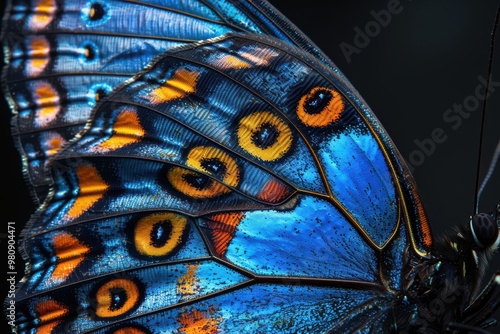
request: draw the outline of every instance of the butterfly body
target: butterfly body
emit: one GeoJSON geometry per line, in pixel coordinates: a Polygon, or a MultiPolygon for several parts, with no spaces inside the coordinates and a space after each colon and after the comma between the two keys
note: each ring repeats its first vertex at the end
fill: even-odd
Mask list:
{"type": "MultiPolygon", "coordinates": [[[[473,285],[475,265],[462,277],[459,269],[473,254],[454,256],[469,250],[470,240],[448,256],[450,243],[445,240],[442,252],[434,256],[432,235],[415,186],[396,149],[366,104],[337,68],[289,25],[263,2],[224,5],[195,2],[186,8],[176,2],[166,16],[182,13],[188,20],[172,19],[179,27],[192,27],[201,15],[214,32],[214,38],[177,47],[156,57],[150,46],[127,38],[128,47],[115,55],[111,36],[93,31],[106,23],[119,30],[121,20],[136,20],[157,5],[125,2],[123,9],[111,10],[114,2],[74,3],[77,9],[66,11],[84,21],[77,39],[89,32],[97,40],[76,41],[80,56],[53,67],[20,55],[16,64],[17,46],[12,47],[11,72],[7,72],[10,96],[19,113],[17,137],[25,149],[54,142],[54,137],[40,141],[30,135],[57,136],[74,129],[57,151],[34,149],[39,155],[25,155],[28,173],[33,179],[34,193],[45,201],[23,233],[23,247],[30,258],[31,271],[17,294],[19,331],[120,333],[193,332],[349,332],[414,331],[435,300],[447,298],[439,293],[441,286],[451,287],[450,315],[425,320],[429,328],[442,328],[452,320],[460,320],[464,306],[471,303],[461,284],[473,285]],[[143,71],[119,85],[92,67],[108,69],[111,77],[128,77],[153,58],[143,71]],[[137,17],[116,13],[135,5],[146,11],[137,17]],[[25,71],[21,89],[13,79],[21,69],[25,71]],[[241,18],[230,23],[228,13],[236,8],[241,18]],[[461,277],[456,288],[449,284],[450,278],[461,277]],[[212,21],[222,17],[220,30],[212,21]],[[50,182],[50,192],[38,187],[50,182]],[[240,32],[219,35],[232,29],[240,32]],[[84,72],[95,71],[95,78],[84,72]],[[49,80],[52,74],[61,79],[49,80]]],[[[50,23],[52,12],[28,16],[29,29],[54,29],[61,35],[80,26],[66,27],[65,10],[50,23]]],[[[37,60],[42,41],[31,42],[29,49],[37,60]]],[[[126,24],[120,33],[137,35],[134,24],[126,24]]],[[[64,58],[63,36],[56,49],[64,58]]],[[[475,318],[467,322],[479,326],[485,319],[475,318]]],[[[480,315],[489,315],[479,304],[480,315]]]]}

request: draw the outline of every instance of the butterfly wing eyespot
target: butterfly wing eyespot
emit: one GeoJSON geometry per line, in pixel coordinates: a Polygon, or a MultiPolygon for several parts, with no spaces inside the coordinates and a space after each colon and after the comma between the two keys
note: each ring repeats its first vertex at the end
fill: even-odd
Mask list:
{"type": "Polygon", "coordinates": [[[95,43],[90,41],[85,41],[87,42],[84,42],[81,48],[82,49],[81,54],[80,61],[85,64],[96,62],[98,61],[99,54],[98,47],[95,43]]]}
{"type": "Polygon", "coordinates": [[[107,21],[110,17],[110,9],[107,4],[100,1],[90,1],[82,10],[82,19],[87,25],[92,26],[99,25],[107,21]]]}
{"type": "Polygon", "coordinates": [[[143,292],[140,285],[132,279],[119,278],[117,279],[113,279],[99,286],[94,295],[96,303],[95,311],[95,315],[100,318],[113,318],[121,316],[131,312],[139,306],[143,292]]]}
{"type": "Polygon", "coordinates": [[[167,177],[171,185],[178,191],[185,195],[196,198],[211,198],[228,193],[232,190],[228,187],[235,187],[239,184],[240,176],[240,171],[235,160],[225,153],[215,147],[199,146],[191,149],[188,154],[186,164],[187,166],[204,173],[203,174],[180,167],[174,167],[167,171],[167,177]],[[221,182],[215,180],[208,175],[212,176],[221,182]]]}
{"type": "Polygon", "coordinates": [[[301,97],[297,105],[297,117],[306,125],[312,127],[324,127],[336,122],[339,120],[345,108],[343,99],[340,93],[333,89],[325,87],[315,87],[301,97]]]}
{"type": "Polygon", "coordinates": [[[143,255],[156,257],[169,255],[182,243],[184,234],[186,230],[188,220],[183,216],[173,213],[159,213],[144,217],[137,222],[134,231],[134,243],[137,251],[143,255]]]}
{"type": "MultiPolygon", "coordinates": [[[[196,333],[229,330],[300,332],[305,328],[320,331],[384,328],[392,315],[394,298],[406,283],[403,272],[407,249],[425,254],[433,243],[416,191],[406,173],[399,155],[376,119],[335,65],[262,1],[207,1],[169,2],[169,8],[147,1],[110,2],[89,0],[82,10],[73,8],[77,1],[33,0],[35,12],[10,14],[41,28],[50,25],[50,31],[40,31],[40,39],[21,50],[20,70],[9,78],[17,106],[36,105],[29,117],[16,119],[23,147],[36,147],[23,158],[62,150],[55,160],[28,161],[28,168],[45,164],[58,173],[54,161],[81,157],[88,165],[65,164],[66,171],[55,177],[55,197],[49,198],[27,233],[37,234],[46,227],[63,233],[85,228],[100,237],[56,242],[55,256],[73,261],[71,271],[54,269],[62,284],[47,284],[52,268],[41,278],[37,272],[28,273],[20,301],[21,325],[29,331],[48,332],[60,323],[56,318],[40,325],[24,312],[42,294],[52,297],[75,291],[74,297],[58,299],[78,310],[80,298],[96,299],[95,317],[79,316],[67,320],[69,325],[95,333],[136,334],[173,330],[196,333]],[[134,272],[137,279],[119,278],[99,281],[118,272],[134,272]],[[41,144],[30,133],[33,124],[40,128],[41,144]],[[71,57],[59,47],[73,41],[71,57]],[[78,33],[69,34],[76,12],[78,33]],[[69,244],[78,256],[59,251],[69,244]],[[89,74],[94,65],[107,72],[89,74]],[[174,45],[193,44],[163,53],[174,45]],[[133,313],[146,298],[139,315],[133,313]],[[140,24],[145,16],[153,24],[140,24]],[[29,64],[29,50],[36,59],[29,64]],[[43,80],[31,78],[43,72],[43,80]],[[164,54],[148,64],[159,52],[164,54]],[[73,103],[74,95],[83,98],[73,103]]],[[[42,266],[48,257],[27,248],[33,267],[42,266]]],[[[41,239],[38,250],[50,248],[48,238],[41,239]]],[[[475,238],[484,241],[479,226],[475,238]]]]}
{"type": "Polygon", "coordinates": [[[251,114],[241,119],[237,129],[237,135],[239,146],[251,155],[263,161],[275,161],[281,158],[291,149],[293,140],[292,132],[288,125],[276,115],[266,111],[259,111],[251,114]]]}
{"type": "Polygon", "coordinates": [[[238,185],[240,178],[240,170],[235,160],[227,154],[217,148],[205,146],[199,146],[191,149],[188,154],[186,165],[200,171],[210,174],[219,179],[225,184],[231,187],[235,187],[238,185]]]}

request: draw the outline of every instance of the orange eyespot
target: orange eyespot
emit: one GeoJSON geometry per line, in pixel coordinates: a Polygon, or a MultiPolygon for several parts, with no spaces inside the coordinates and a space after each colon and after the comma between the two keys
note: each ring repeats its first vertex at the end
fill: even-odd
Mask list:
{"type": "Polygon", "coordinates": [[[136,249],[140,254],[148,256],[164,256],[170,254],[175,248],[181,244],[183,235],[186,230],[188,220],[180,215],[173,213],[157,213],[145,217],[139,220],[134,231],[134,241],[136,249]]]}
{"type": "Polygon", "coordinates": [[[120,316],[132,310],[138,306],[141,293],[137,284],[133,280],[127,279],[114,279],[102,285],[96,292],[96,299],[97,303],[95,312],[96,316],[103,318],[110,318],[120,316]]]}
{"type": "Polygon", "coordinates": [[[341,115],[345,108],[344,102],[339,92],[329,88],[323,87],[315,87],[300,98],[297,107],[297,117],[306,125],[312,127],[324,127],[338,121],[340,119],[341,115]]]}
{"type": "Polygon", "coordinates": [[[240,122],[237,131],[238,142],[241,148],[253,156],[264,161],[273,161],[280,158],[290,150],[293,138],[292,132],[288,126],[278,117],[270,112],[263,111],[261,112],[256,112],[243,118],[240,122]]]}
{"type": "Polygon", "coordinates": [[[187,157],[186,165],[192,168],[221,180],[224,184],[218,182],[206,175],[179,167],[175,167],[169,170],[167,177],[169,181],[175,189],[186,195],[197,198],[211,198],[232,191],[226,185],[233,187],[237,186],[239,182],[239,169],[235,160],[224,152],[214,147],[202,146],[192,148],[187,157]]]}

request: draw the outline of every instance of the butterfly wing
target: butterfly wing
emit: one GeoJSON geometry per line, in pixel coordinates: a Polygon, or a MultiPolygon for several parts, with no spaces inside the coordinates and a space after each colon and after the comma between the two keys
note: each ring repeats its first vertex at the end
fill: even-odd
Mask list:
{"type": "MultiPolygon", "coordinates": [[[[385,132],[361,98],[333,65],[277,13],[262,3],[240,5],[239,10],[278,35],[299,36],[280,42],[274,39],[234,36],[182,49],[164,56],[142,74],[101,103],[91,117],[89,109],[101,92],[92,91],[93,100],[85,100],[86,112],[57,113],[57,121],[84,115],[81,123],[63,122],[56,127],[57,132],[83,126],[89,117],[92,121],[81,137],[50,161],[54,188],[48,201],[36,214],[23,234],[23,247],[31,260],[31,274],[18,293],[20,329],[41,328],[53,330],[108,330],[129,325],[144,331],[169,328],[186,331],[201,328],[271,328],[286,332],[298,330],[370,331],[388,321],[389,307],[387,288],[400,289],[403,250],[408,244],[424,255],[432,242],[414,186],[385,132]],[[381,314],[378,321],[365,320],[381,314]],[[279,23],[280,28],[264,22],[279,23]]],[[[70,77],[75,88],[106,82],[101,71],[75,73],[75,66],[64,65],[65,71],[23,79],[24,88],[7,81],[12,93],[26,92],[42,103],[21,126],[33,127],[18,134],[29,148],[45,142],[31,136],[46,129],[33,131],[38,115],[51,115],[58,101],[38,79],[55,86],[70,77]]],[[[98,67],[111,68],[113,75],[139,53],[128,49],[98,67]]],[[[84,58],[97,53],[90,43],[79,52],[84,58]]],[[[66,97],[60,108],[78,110],[66,97]]],[[[111,33],[100,31],[88,35],[105,38],[111,33]]],[[[28,98],[24,97],[13,104],[20,107],[28,98]]],[[[147,54],[150,60],[158,50],[147,54]]],[[[94,17],[101,10],[94,6],[94,17]]],[[[67,140],[82,130],[76,129],[67,140]]],[[[137,40],[130,47],[140,47],[137,40]]],[[[68,13],[80,12],[78,7],[68,13]]]]}
{"type": "Polygon", "coordinates": [[[106,96],[112,89],[138,72],[156,55],[175,46],[215,37],[231,31],[246,31],[274,36],[313,53],[319,58],[326,62],[327,58],[310,42],[268,4],[260,1],[243,3],[228,1],[190,1],[186,2],[153,0],[141,2],[137,1],[93,1],[19,0],[8,4],[4,20],[3,41],[8,60],[3,76],[6,96],[15,114],[13,121],[13,134],[24,163],[24,172],[36,203],[42,203],[51,184],[48,168],[50,158],[54,155],[83,129],[95,104],[106,96]],[[134,18],[128,13],[139,13],[134,18]]]}
{"type": "Polygon", "coordinates": [[[321,74],[328,70],[309,55],[269,37],[231,35],[164,54],[142,74],[116,90],[96,108],[92,123],[79,140],[56,156],[52,164],[55,189],[45,208],[39,211],[25,234],[25,247],[38,265],[18,295],[24,330],[32,327],[30,319],[42,319],[43,326],[80,332],[93,330],[116,331],[124,326],[152,332],[195,330],[201,328],[220,331],[272,329],[279,332],[307,331],[370,331],[389,322],[391,295],[387,288],[401,289],[402,250],[407,246],[407,213],[386,153],[371,128],[353,102],[352,91],[333,75],[321,74]]]}

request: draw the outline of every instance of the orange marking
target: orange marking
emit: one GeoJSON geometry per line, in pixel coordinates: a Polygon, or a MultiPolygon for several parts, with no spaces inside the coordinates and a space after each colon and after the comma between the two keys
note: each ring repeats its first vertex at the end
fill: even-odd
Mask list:
{"type": "Polygon", "coordinates": [[[251,67],[251,64],[235,56],[231,55],[224,55],[219,59],[217,59],[217,61],[214,65],[222,69],[234,69],[247,68],[251,67]]]}
{"type": "Polygon", "coordinates": [[[207,311],[203,311],[197,310],[193,308],[191,311],[187,311],[182,313],[178,316],[177,320],[182,326],[179,330],[186,334],[216,334],[218,331],[218,326],[221,320],[220,318],[216,318],[211,315],[216,312],[212,308],[207,311]]]}
{"type": "Polygon", "coordinates": [[[124,314],[137,306],[140,299],[140,292],[138,287],[135,282],[129,279],[113,279],[100,287],[96,293],[96,297],[97,303],[95,313],[98,317],[105,318],[110,318],[119,316],[124,314]],[[112,307],[114,302],[112,295],[112,290],[123,290],[126,294],[124,302],[122,306],[116,309],[112,307]]]}
{"type": "Polygon", "coordinates": [[[31,58],[28,60],[26,70],[28,76],[35,76],[40,74],[45,68],[49,62],[49,57],[50,47],[49,43],[45,37],[41,36],[36,37],[31,39],[30,44],[30,49],[31,58]]]}
{"type": "Polygon", "coordinates": [[[126,328],[121,328],[113,332],[113,334],[146,334],[145,332],[137,328],[131,327],[124,327],[126,328]]]}
{"type": "Polygon", "coordinates": [[[277,56],[277,53],[268,49],[256,48],[255,49],[248,51],[238,53],[238,56],[230,54],[223,54],[217,57],[213,58],[210,62],[215,67],[226,70],[229,69],[238,69],[249,68],[255,66],[265,66],[269,65],[271,59],[277,56]]]}
{"type": "Polygon", "coordinates": [[[202,175],[195,172],[191,171],[181,167],[174,167],[167,172],[167,178],[172,186],[177,190],[185,195],[190,196],[196,198],[212,198],[224,194],[231,192],[231,189],[220,183],[211,179],[209,184],[202,188],[196,187],[186,181],[186,177],[192,176],[193,177],[198,177],[202,175]]]}
{"type": "Polygon", "coordinates": [[[51,276],[51,279],[60,280],[65,280],[74,271],[81,261],[85,259],[85,254],[89,252],[90,248],[88,247],[75,237],[68,233],[63,232],[56,235],[53,239],[55,253],[57,257],[57,264],[51,276]]]}
{"type": "Polygon", "coordinates": [[[33,5],[32,9],[34,13],[30,20],[29,24],[31,29],[36,30],[42,29],[51,23],[54,18],[54,14],[56,10],[56,0],[37,0],[33,5]]]}
{"type": "Polygon", "coordinates": [[[120,148],[140,141],[141,138],[145,135],[145,131],[141,125],[137,113],[133,111],[124,111],[118,115],[113,125],[113,133],[111,137],[103,142],[93,150],[98,151],[104,151],[115,150],[120,148]]]}
{"type": "Polygon", "coordinates": [[[35,124],[42,127],[47,126],[50,122],[54,121],[56,117],[60,110],[60,106],[59,103],[60,101],[58,92],[47,82],[44,82],[37,85],[35,89],[34,95],[34,99],[38,107],[36,113],[35,118],[35,124]]]}
{"type": "Polygon", "coordinates": [[[155,104],[165,103],[172,100],[182,98],[188,94],[196,92],[196,83],[199,78],[200,74],[198,72],[192,71],[182,68],[175,72],[172,78],[168,80],[160,87],[154,90],[145,97],[152,103],[155,104]]]}
{"type": "Polygon", "coordinates": [[[297,116],[305,125],[313,127],[324,127],[336,122],[340,119],[341,115],[345,108],[343,99],[338,91],[329,88],[323,87],[315,87],[301,97],[297,106],[297,116]],[[322,91],[325,91],[331,93],[331,98],[321,111],[314,113],[309,113],[307,109],[307,105],[310,99],[314,99],[316,94],[322,91]]]}
{"type": "Polygon", "coordinates": [[[55,155],[66,142],[59,134],[54,132],[55,133],[50,133],[51,138],[50,136],[45,142],[45,147],[46,155],[50,157],[51,156],[55,155]]]}
{"type": "Polygon", "coordinates": [[[186,229],[188,222],[185,217],[171,212],[164,213],[156,213],[142,218],[138,221],[134,230],[134,243],[137,250],[140,254],[150,256],[166,256],[176,249],[175,248],[181,244],[183,235],[186,229]],[[151,234],[155,225],[162,222],[166,222],[167,221],[171,228],[168,238],[163,245],[154,245],[151,240],[151,234]]]}
{"type": "Polygon", "coordinates": [[[229,213],[224,213],[216,214],[210,217],[208,225],[211,230],[212,237],[216,254],[221,257],[224,256],[230,243],[233,238],[238,226],[243,219],[244,218],[244,214],[240,212],[231,212],[229,213]]]}
{"type": "Polygon", "coordinates": [[[40,325],[36,333],[41,334],[50,334],[57,325],[62,322],[62,318],[69,313],[68,308],[61,304],[53,300],[46,300],[38,303],[35,307],[35,311],[37,315],[40,320],[40,325]]]}
{"type": "Polygon", "coordinates": [[[252,52],[242,52],[241,51],[240,56],[257,66],[265,66],[269,65],[271,59],[279,55],[275,52],[269,49],[257,48],[252,50],[250,51],[252,52]]]}
{"type": "Polygon", "coordinates": [[[420,231],[422,235],[425,246],[430,249],[433,243],[431,229],[419,195],[418,194],[415,184],[412,182],[410,182],[415,203],[416,203],[420,222],[420,231]]]}
{"type": "Polygon", "coordinates": [[[60,321],[55,321],[50,323],[39,326],[36,331],[36,334],[51,334],[54,329],[58,324],[62,322],[62,321],[58,320],[60,321]]]}
{"type": "Polygon", "coordinates": [[[196,275],[196,271],[200,264],[187,264],[188,271],[182,276],[178,279],[177,284],[177,293],[184,297],[195,294],[199,288],[197,287],[198,281],[196,275]]]}
{"type": "Polygon", "coordinates": [[[108,190],[109,186],[108,184],[104,182],[96,168],[90,165],[81,165],[77,167],[77,175],[79,187],[79,193],[76,200],[67,214],[67,218],[72,219],[77,218],[104,196],[104,193],[108,190]]]}
{"type": "Polygon", "coordinates": [[[289,189],[283,184],[279,182],[274,179],[271,179],[266,182],[264,186],[261,190],[258,195],[258,199],[270,203],[276,203],[281,201],[287,197],[290,193],[289,189]]]}
{"type": "Polygon", "coordinates": [[[201,172],[212,174],[211,171],[203,167],[202,162],[205,159],[213,159],[218,161],[224,165],[226,169],[221,181],[228,186],[232,187],[236,187],[239,183],[240,173],[238,166],[235,160],[225,152],[218,149],[214,147],[208,146],[198,146],[190,150],[187,158],[186,165],[195,169],[201,172]]]}

